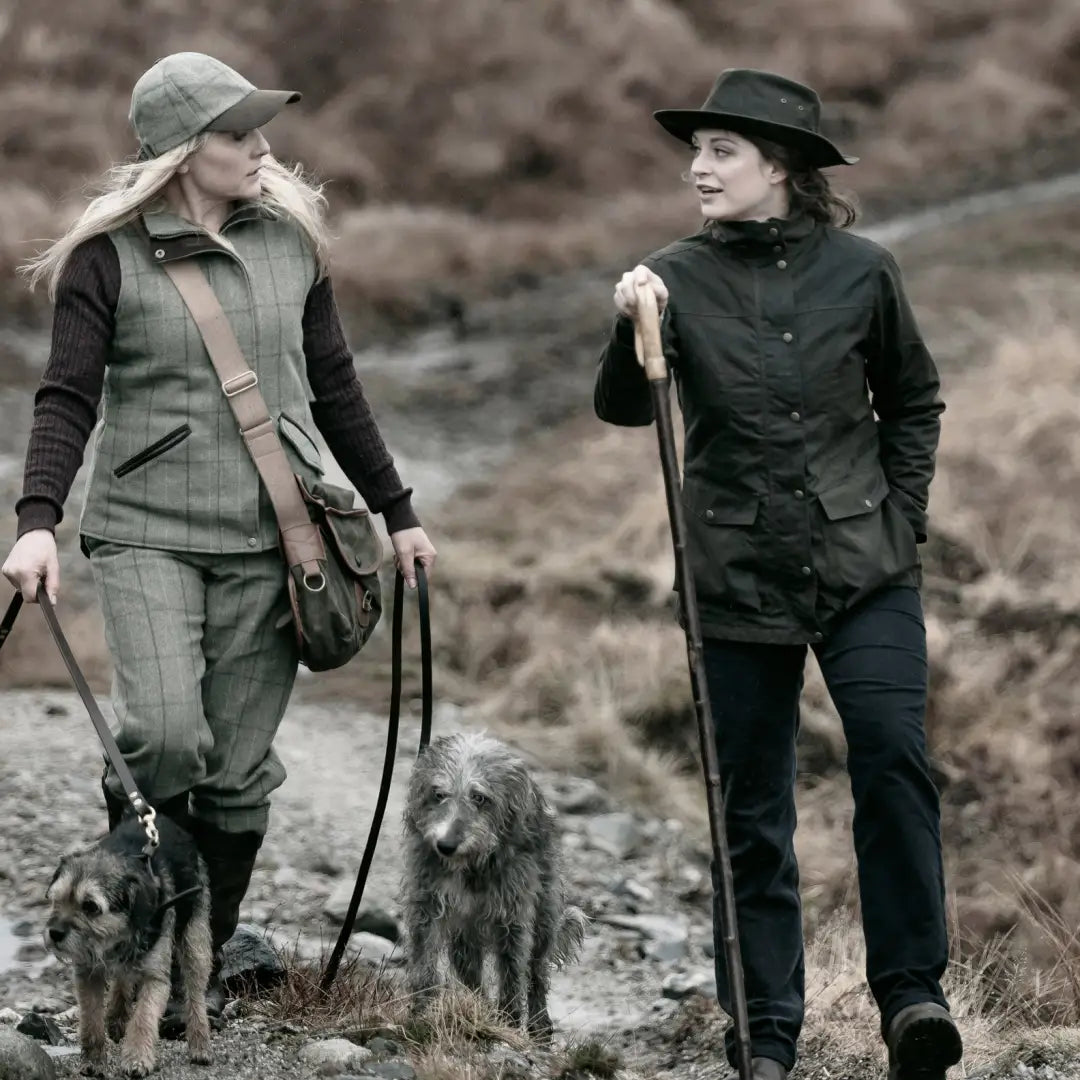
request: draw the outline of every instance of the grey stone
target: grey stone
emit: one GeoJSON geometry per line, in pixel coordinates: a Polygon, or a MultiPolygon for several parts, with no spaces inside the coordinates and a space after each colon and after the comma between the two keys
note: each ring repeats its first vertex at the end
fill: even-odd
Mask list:
{"type": "Polygon", "coordinates": [[[415,1080],[416,1073],[412,1066],[402,1060],[391,1060],[367,1065],[359,1075],[365,1078],[381,1078],[381,1080],[415,1080]]]}
{"type": "Polygon", "coordinates": [[[592,816],[586,823],[586,835],[592,847],[606,852],[619,859],[627,859],[638,851],[642,840],[642,830],[632,815],[624,812],[616,812],[592,816]]]}
{"type": "Polygon", "coordinates": [[[21,1014],[10,1008],[0,1009],[0,1024],[4,1024],[14,1026],[20,1022],[21,1018],[21,1014]]]}
{"type": "Polygon", "coordinates": [[[36,1042],[7,1026],[0,1026],[0,1080],[56,1080],[56,1070],[50,1057],[36,1042]]]}
{"type": "Polygon", "coordinates": [[[57,998],[49,997],[45,997],[35,1000],[30,1009],[25,1011],[34,1012],[47,1015],[55,1015],[69,1008],[69,1003],[57,998]]]}
{"type": "Polygon", "coordinates": [[[10,931],[13,936],[21,938],[29,938],[34,936],[38,930],[38,926],[32,920],[24,919],[16,922],[11,926],[10,931]]]}
{"type": "Polygon", "coordinates": [[[606,811],[610,808],[610,800],[607,794],[593,781],[586,778],[561,778],[552,785],[551,800],[555,808],[563,814],[595,813],[606,811]]]}
{"type": "Polygon", "coordinates": [[[64,1039],[55,1021],[49,1016],[35,1012],[30,1012],[23,1017],[16,1027],[17,1031],[33,1039],[53,1045],[59,1045],[64,1039]]]}
{"type": "Polygon", "coordinates": [[[301,1062],[313,1068],[319,1075],[330,1076],[338,1076],[360,1069],[372,1056],[371,1051],[348,1040],[339,1038],[312,1042],[303,1047],[298,1056],[301,1062]]]}
{"type": "Polygon", "coordinates": [[[32,963],[43,959],[47,957],[48,953],[43,943],[36,941],[24,941],[16,951],[16,960],[22,963],[32,963]]]}
{"type": "Polygon", "coordinates": [[[687,942],[685,938],[659,938],[646,941],[643,949],[644,955],[660,963],[673,963],[684,958],[687,953],[687,942]]]}
{"type": "Polygon", "coordinates": [[[530,1060],[523,1054],[506,1046],[500,1046],[492,1049],[485,1056],[486,1061],[496,1069],[501,1080],[532,1080],[537,1075],[537,1071],[530,1060]]]}
{"type": "Polygon", "coordinates": [[[356,932],[349,938],[349,951],[358,954],[364,959],[377,964],[384,963],[394,965],[403,963],[405,958],[403,948],[381,936],[365,932],[356,932]]]}
{"type": "Polygon", "coordinates": [[[382,1036],[375,1036],[368,1040],[365,1045],[377,1058],[389,1057],[402,1052],[402,1048],[395,1040],[382,1036]]]}
{"type": "Polygon", "coordinates": [[[666,977],[662,982],[661,991],[664,998],[675,1000],[680,1000],[695,995],[715,998],[717,989],[714,974],[706,971],[697,971],[689,973],[674,973],[666,977]]]}
{"type": "Polygon", "coordinates": [[[275,984],[285,976],[285,967],[264,934],[249,924],[240,924],[236,931],[222,949],[222,964],[220,974],[222,981],[231,992],[243,986],[263,988],[275,984]]]}
{"type": "MultiPolygon", "coordinates": [[[[361,902],[354,926],[354,933],[365,932],[383,937],[396,943],[401,937],[401,928],[399,922],[394,915],[378,904],[361,902]]],[[[340,926],[345,922],[356,882],[346,877],[338,883],[325,901],[323,912],[327,919],[340,926]]]]}
{"type": "Polygon", "coordinates": [[[643,953],[660,962],[674,962],[685,956],[688,947],[689,929],[686,920],[652,914],[626,914],[611,913],[595,915],[595,921],[634,933],[644,939],[643,953]]]}

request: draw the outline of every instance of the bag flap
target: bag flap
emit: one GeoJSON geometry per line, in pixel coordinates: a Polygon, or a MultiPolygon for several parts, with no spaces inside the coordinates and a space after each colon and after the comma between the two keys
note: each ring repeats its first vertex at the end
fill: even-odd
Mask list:
{"type": "Polygon", "coordinates": [[[883,472],[878,471],[868,476],[850,478],[843,483],[818,494],[818,501],[829,520],[838,520],[868,513],[876,509],[888,493],[889,485],[883,472]]]}
{"type": "Polygon", "coordinates": [[[375,528],[369,511],[363,507],[353,507],[354,495],[352,491],[335,485],[319,483],[312,484],[310,489],[298,478],[299,487],[305,500],[319,508],[312,517],[320,522],[325,543],[333,544],[342,562],[354,576],[359,577],[377,572],[383,561],[383,544],[375,528]]]}
{"type": "Polygon", "coordinates": [[[721,488],[700,478],[690,477],[684,480],[682,496],[685,507],[695,516],[709,525],[751,525],[756,520],[760,504],[760,496],[750,493],[733,491],[721,488]]]}
{"type": "Polygon", "coordinates": [[[323,470],[319,448],[315,442],[300,425],[285,413],[280,413],[278,420],[278,429],[285,443],[294,450],[302,462],[321,474],[323,470]]]}

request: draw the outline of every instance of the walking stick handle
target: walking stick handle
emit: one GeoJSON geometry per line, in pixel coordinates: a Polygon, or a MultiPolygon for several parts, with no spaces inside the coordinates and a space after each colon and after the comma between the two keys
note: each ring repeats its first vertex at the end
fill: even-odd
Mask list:
{"type": "Polygon", "coordinates": [[[667,381],[667,367],[663,349],[660,328],[660,317],[655,292],[650,284],[636,284],[635,288],[637,306],[634,318],[635,332],[635,349],[639,363],[644,367],[647,378],[651,381],[667,381]]]}

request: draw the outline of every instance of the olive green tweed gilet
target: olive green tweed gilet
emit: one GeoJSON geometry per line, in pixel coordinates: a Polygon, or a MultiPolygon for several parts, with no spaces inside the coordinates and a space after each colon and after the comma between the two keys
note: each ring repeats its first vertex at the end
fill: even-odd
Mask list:
{"type": "Polygon", "coordinates": [[[302,321],[306,298],[318,272],[307,240],[295,225],[248,205],[228,218],[218,239],[171,213],[151,213],[109,234],[119,257],[121,284],[98,424],[93,434],[80,530],[84,536],[131,545],[201,553],[232,553],[266,549],[277,544],[277,523],[270,502],[242,438],[197,328],[160,262],[193,256],[206,275],[253,370],[294,469],[309,481],[321,473],[303,351],[302,321]]]}

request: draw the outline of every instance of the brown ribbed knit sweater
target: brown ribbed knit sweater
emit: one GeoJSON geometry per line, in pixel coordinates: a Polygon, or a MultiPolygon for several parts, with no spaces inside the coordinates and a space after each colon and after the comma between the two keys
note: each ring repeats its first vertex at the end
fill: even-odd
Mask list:
{"type": "MultiPolygon", "coordinates": [[[[35,398],[35,408],[25,465],[23,493],[16,505],[18,536],[35,528],[53,529],[63,518],[63,506],[79,468],[97,417],[121,284],[119,260],[111,240],[103,234],[82,244],[73,252],[58,283],[49,360],[35,398]]],[[[341,325],[329,277],[324,277],[308,294],[302,322],[307,375],[315,400],[311,403],[312,417],[332,454],[373,513],[382,513],[389,533],[420,524],[411,505],[411,488],[404,488],[359,383],[341,325]]]]}

